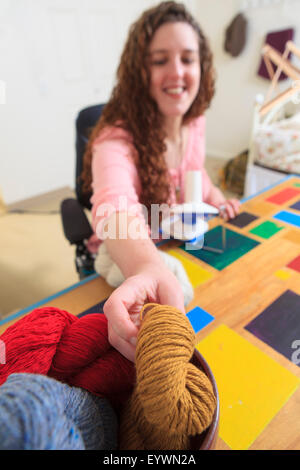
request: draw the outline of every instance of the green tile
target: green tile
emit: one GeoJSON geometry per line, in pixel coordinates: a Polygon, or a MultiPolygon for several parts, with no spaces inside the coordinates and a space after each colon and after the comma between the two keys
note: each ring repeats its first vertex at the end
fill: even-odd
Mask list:
{"type": "MultiPolygon", "coordinates": [[[[226,228],[226,250],[222,253],[215,253],[207,251],[203,249],[197,250],[185,250],[185,244],[180,246],[181,249],[210,265],[216,269],[221,270],[228,266],[248,252],[257,246],[259,242],[226,228]]],[[[218,249],[222,249],[222,229],[220,225],[205,233],[204,241],[204,245],[218,249]]]]}
{"type": "Polygon", "coordinates": [[[295,188],[296,187],[300,187],[300,183],[294,183],[295,188]]]}
{"type": "Polygon", "coordinates": [[[279,226],[273,222],[269,221],[266,221],[252,229],[250,232],[260,237],[265,239],[269,239],[271,237],[283,228],[279,226]]]}

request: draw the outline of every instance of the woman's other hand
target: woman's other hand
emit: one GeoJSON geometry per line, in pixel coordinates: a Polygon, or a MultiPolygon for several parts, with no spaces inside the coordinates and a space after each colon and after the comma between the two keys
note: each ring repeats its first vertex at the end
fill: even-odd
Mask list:
{"type": "Polygon", "coordinates": [[[218,207],[221,216],[226,220],[232,219],[236,217],[239,213],[241,204],[239,200],[235,199],[228,199],[218,207]]]}

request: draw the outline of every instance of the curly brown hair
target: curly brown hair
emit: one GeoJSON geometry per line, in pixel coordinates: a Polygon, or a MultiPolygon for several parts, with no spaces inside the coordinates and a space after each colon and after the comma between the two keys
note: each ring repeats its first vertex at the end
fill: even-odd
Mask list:
{"type": "Polygon", "coordinates": [[[144,12],[138,20],[131,26],[117,72],[117,82],[98,122],[91,132],[84,156],[82,177],[83,183],[83,191],[90,192],[92,179],[91,172],[92,147],[101,130],[107,126],[120,126],[131,134],[138,157],[136,163],[142,189],[140,200],[149,210],[151,204],[160,204],[168,201],[170,194],[170,183],[168,171],[164,156],[166,149],[164,141],[166,136],[163,130],[162,121],[163,117],[149,91],[150,85],[150,74],[147,59],[148,47],[157,29],[165,23],[176,22],[185,22],[192,26],[198,35],[201,73],[200,87],[197,96],[183,118],[183,123],[186,124],[203,113],[209,106],[214,93],[215,76],[212,61],[212,54],[208,42],[199,25],[183,4],[172,1],[166,1],[144,12]]]}

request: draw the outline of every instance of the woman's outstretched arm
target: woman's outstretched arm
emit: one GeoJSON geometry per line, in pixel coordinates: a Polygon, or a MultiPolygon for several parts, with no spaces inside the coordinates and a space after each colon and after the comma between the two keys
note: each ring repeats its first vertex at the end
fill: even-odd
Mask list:
{"type": "Polygon", "coordinates": [[[109,227],[111,235],[105,239],[106,246],[113,260],[119,267],[125,278],[123,284],[114,291],[104,305],[104,312],[108,320],[108,331],[110,343],[121,353],[130,360],[134,362],[136,338],[138,329],[133,320],[147,301],[175,306],[184,312],[184,299],[182,289],[176,277],[164,264],[153,242],[147,232],[146,227],[139,218],[123,213],[114,213],[108,220],[104,226],[104,231],[109,227]],[[122,227],[122,238],[118,235],[120,227],[122,227]]]}

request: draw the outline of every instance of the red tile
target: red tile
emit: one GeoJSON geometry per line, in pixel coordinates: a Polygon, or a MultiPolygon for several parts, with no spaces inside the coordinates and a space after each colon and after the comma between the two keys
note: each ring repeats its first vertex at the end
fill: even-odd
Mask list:
{"type": "Polygon", "coordinates": [[[290,262],[287,266],[288,267],[296,271],[300,272],[300,254],[299,256],[290,262]]]}
{"type": "Polygon", "coordinates": [[[266,201],[273,203],[278,205],[283,204],[298,195],[300,195],[300,190],[295,188],[287,188],[277,193],[266,199],[266,201]]]}

